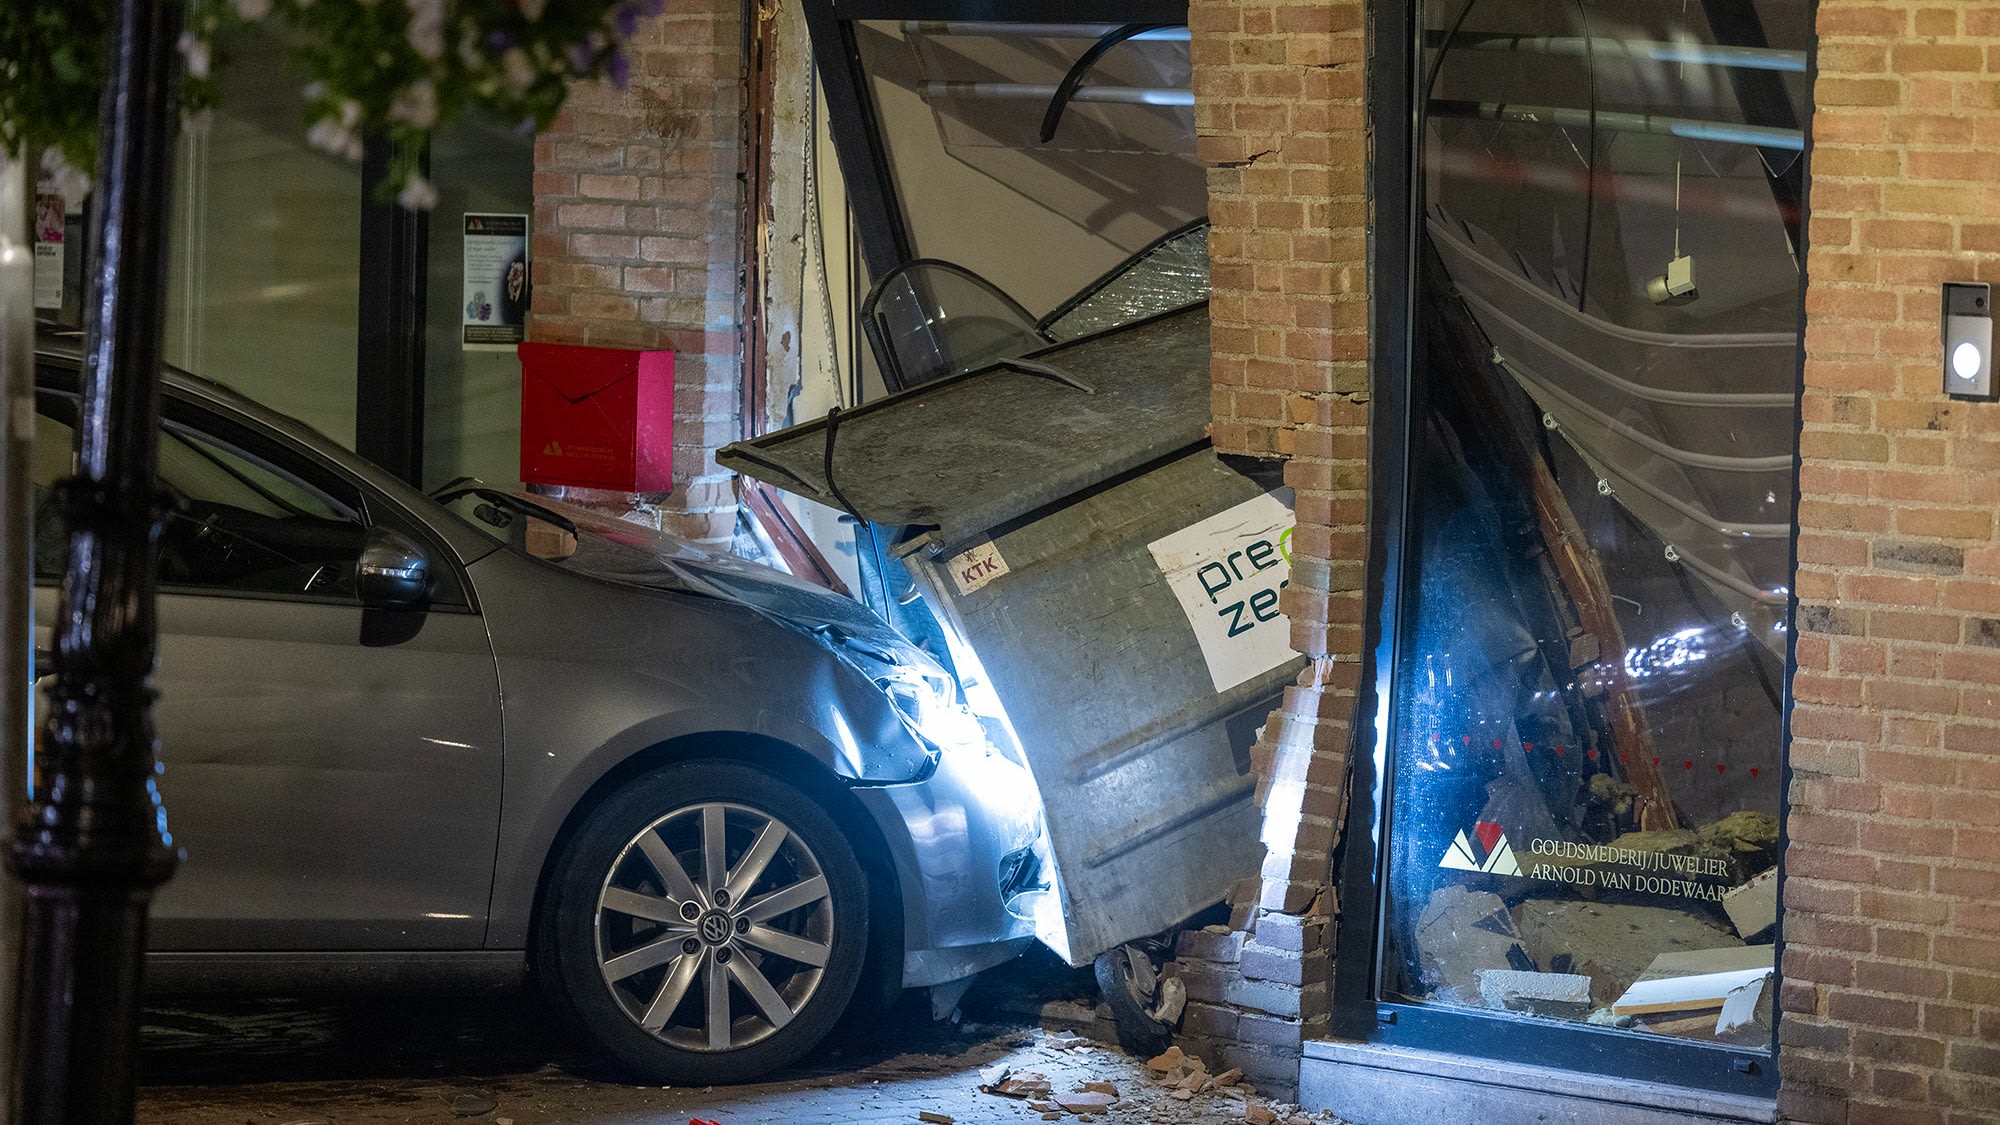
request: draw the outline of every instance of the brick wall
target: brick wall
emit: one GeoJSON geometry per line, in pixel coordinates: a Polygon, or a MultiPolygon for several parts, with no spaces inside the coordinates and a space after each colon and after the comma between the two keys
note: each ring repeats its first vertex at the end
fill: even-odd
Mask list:
{"type": "MultiPolygon", "coordinates": [[[[2000,170],[2000,8],[1919,0],[1820,0],[1800,517],[1800,621],[1791,764],[1781,1113],[1800,1124],[2000,1121],[2000,591],[2000,529],[1991,492],[2000,463],[2000,405],[1952,403],[1939,392],[1938,283],[2000,275],[2000,170]]],[[[1274,1069],[1325,1014],[1324,980],[1309,964],[1330,956],[1326,850],[1333,837],[1358,635],[1366,391],[1359,3],[1195,0],[1191,10],[1201,151],[1212,165],[1216,445],[1229,452],[1284,456],[1299,497],[1298,578],[1287,609],[1313,668],[1259,746],[1272,858],[1236,933],[1189,935],[1182,948],[1190,1037],[1230,1041],[1274,1069]]]]}
{"type": "Polygon", "coordinates": [[[534,291],[530,335],[534,340],[676,351],[674,490],[666,497],[593,497],[599,502],[654,513],[662,526],[699,540],[727,540],[737,518],[729,477],[715,465],[712,451],[738,436],[742,355],[739,280],[743,203],[738,172],[742,158],[741,7],[735,0],[668,0],[665,14],[643,26],[633,45],[630,83],[624,91],[602,83],[576,89],[560,118],[537,139],[533,249],[534,291]]]}
{"type": "Polygon", "coordinates": [[[1296,1086],[1300,1042],[1326,1030],[1332,942],[1331,850],[1344,814],[1341,788],[1360,656],[1366,503],[1367,356],[1365,6],[1362,0],[1192,0],[1189,11],[1199,153],[1209,166],[1215,446],[1224,453],[1285,457],[1298,508],[1291,583],[1284,595],[1296,647],[1312,660],[1254,750],[1269,855],[1259,880],[1238,896],[1232,934],[1187,934],[1178,953],[1190,1000],[1182,1031],[1194,1052],[1242,1068],[1263,1089],[1286,1092],[1296,1086]]]}
{"type": "Polygon", "coordinates": [[[1798,588],[1800,603],[1791,764],[1781,1108],[1795,1122],[1989,1123],[2000,1119],[2000,647],[2000,538],[1994,515],[2000,465],[2000,405],[1955,403],[1940,394],[1939,283],[2000,275],[2000,6],[1893,0],[1821,0],[1812,175],[1798,588]]]}

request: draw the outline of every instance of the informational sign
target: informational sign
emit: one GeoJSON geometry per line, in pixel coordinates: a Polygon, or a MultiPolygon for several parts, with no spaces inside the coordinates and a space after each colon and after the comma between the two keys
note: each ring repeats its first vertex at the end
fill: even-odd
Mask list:
{"type": "Polygon", "coordinates": [[[996,547],[990,540],[983,540],[970,548],[952,557],[946,564],[956,588],[961,595],[969,594],[1009,573],[1009,568],[996,547]]]}
{"type": "Polygon", "coordinates": [[[1288,584],[1293,514],[1284,502],[1266,493],[1147,545],[1183,609],[1196,636],[1216,690],[1224,691],[1294,659],[1288,619],[1278,610],[1279,591],[1288,584]]]}
{"type": "Polygon", "coordinates": [[[64,197],[46,184],[37,192],[34,227],[34,308],[41,310],[59,310],[62,306],[64,283],[64,234],[66,207],[64,197]]]}
{"type": "Polygon", "coordinates": [[[511,350],[525,339],[526,316],[529,304],[528,215],[467,213],[463,215],[463,345],[465,350],[511,350]]]}
{"type": "Polygon", "coordinates": [[[1488,874],[1498,874],[1569,885],[1722,902],[1731,885],[1730,863],[1719,857],[1627,848],[1611,845],[1536,838],[1528,842],[1525,857],[1513,848],[1500,823],[1479,820],[1471,837],[1461,830],[1442,854],[1438,867],[1488,874]]]}

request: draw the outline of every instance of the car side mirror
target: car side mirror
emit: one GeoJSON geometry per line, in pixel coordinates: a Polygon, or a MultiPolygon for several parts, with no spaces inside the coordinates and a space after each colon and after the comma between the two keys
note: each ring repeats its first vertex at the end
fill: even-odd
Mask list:
{"type": "Polygon", "coordinates": [[[413,608],[425,604],[431,592],[430,562],[422,549],[407,537],[397,532],[381,528],[371,528],[356,567],[356,591],[365,606],[383,608],[413,608]]]}

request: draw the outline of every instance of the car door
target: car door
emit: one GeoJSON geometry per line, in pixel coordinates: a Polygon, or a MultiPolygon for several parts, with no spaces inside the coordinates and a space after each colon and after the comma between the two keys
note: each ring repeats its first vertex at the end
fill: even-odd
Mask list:
{"type": "MultiPolygon", "coordinates": [[[[483,940],[498,819],[501,751],[497,677],[488,638],[455,562],[415,519],[322,456],[222,410],[171,400],[160,446],[160,485],[177,503],[161,534],[157,727],[165,769],[159,782],[172,838],[186,858],[153,903],[150,944],[157,951],[319,950],[476,948],[483,940]],[[424,610],[366,608],[355,594],[355,565],[370,527],[385,524],[420,542],[437,576],[437,595],[424,610]]],[[[77,400],[45,392],[38,397],[36,495],[70,473],[77,400]]],[[[65,548],[54,504],[43,502],[37,513],[38,644],[46,648],[65,548]]]]}

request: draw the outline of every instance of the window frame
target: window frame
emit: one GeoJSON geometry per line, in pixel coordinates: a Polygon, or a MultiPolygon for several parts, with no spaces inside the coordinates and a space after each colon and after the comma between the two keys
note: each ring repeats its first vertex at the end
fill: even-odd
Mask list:
{"type": "MultiPolygon", "coordinates": [[[[1419,112],[1423,5],[1371,4],[1367,108],[1374,141],[1370,171],[1378,244],[1371,258],[1371,382],[1369,536],[1361,677],[1349,750],[1349,806],[1330,875],[1344,890],[1333,956],[1331,1034],[1370,1045],[1430,1050],[1506,1062],[1524,1062],[1731,1095],[1770,1098],[1778,1092],[1781,1049],[1784,918],[1781,910],[1774,933],[1773,1036],[1769,1052],[1505,1013],[1381,999],[1388,878],[1395,694],[1408,590],[1415,581],[1415,466],[1426,394],[1415,374],[1426,361],[1417,324],[1425,185],[1422,160],[1424,119],[1419,112]]],[[[1785,704],[1780,713],[1780,761],[1789,758],[1791,679],[1796,670],[1796,630],[1789,630],[1784,665],[1785,704]]],[[[1780,894],[1783,887],[1789,808],[1788,766],[1780,770],[1780,894]]],[[[1808,90],[1816,70],[1816,38],[1808,44],[1808,90]]],[[[1801,330],[1795,392],[1803,391],[1803,334],[1801,330]]],[[[1808,130],[1803,161],[1810,162],[1813,144],[1808,130]]],[[[1797,566],[1795,517],[1791,564],[1797,566]]],[[[1804,326],[1802,281],[1799,325],[1804,326]]]]}
{"type": "MultiPolygon", "coordinates": [[[[434,593],[418,612],[479,613],[471,584],[459,557],[423,519],[396,503],[337,458],[325,454],[255,420],[174,392],[170,386],[163,395],[162,430],[222,449],[321,497],[335,508],[351,511],[365,536],[378,527],[410,537],[421,545],[433,568],[434,593]]],[[[370,611],[374,609],[355,596],[250,590],[159,580],[159,591],[176,595],[326,605],[370,611]]],[[[37,357],[36,414],[48,414],[41,406],[46,397],[80,403],[74,376],[46,357],[37,357]]],[[[61,577],[36,574],[35,585],[55,585],[61,577]]],[[[64,421],[74,431],[75,422],[64,421]]]]}

